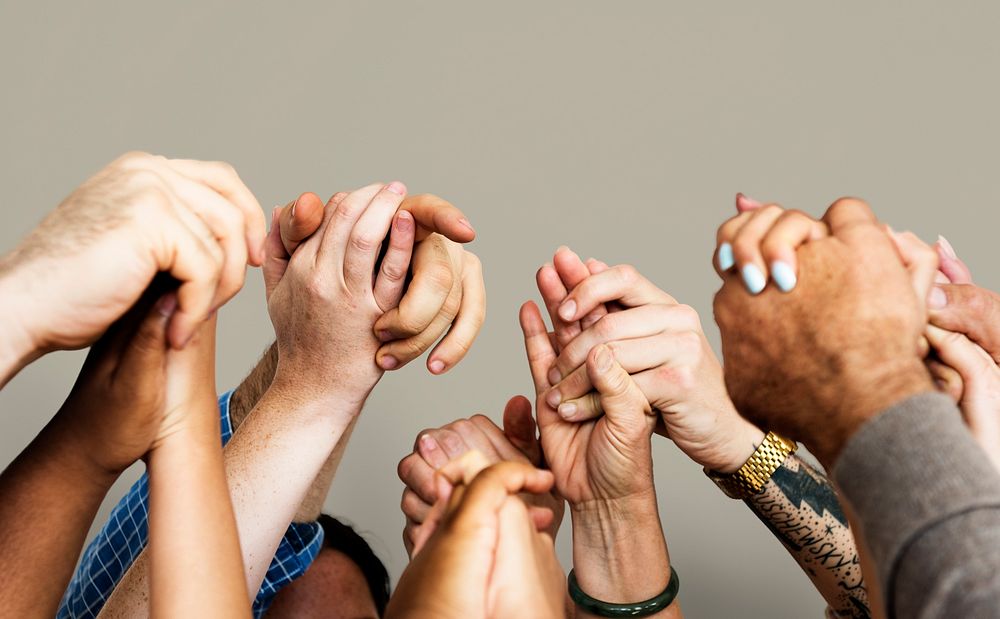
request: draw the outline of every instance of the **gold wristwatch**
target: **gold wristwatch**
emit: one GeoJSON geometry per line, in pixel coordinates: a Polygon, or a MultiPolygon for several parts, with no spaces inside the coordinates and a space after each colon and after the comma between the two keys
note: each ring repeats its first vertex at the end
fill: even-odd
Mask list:
{"type": "Polygon", "coordinates": [[[725,474],[705,469],[706,474],[728,497],[744,500],[758,494],[773,474],[784,462],[788,455],[795,452],[798,444],[769,431],[764,439],[747,461],[736,472],[729,474],[725,474]]]}

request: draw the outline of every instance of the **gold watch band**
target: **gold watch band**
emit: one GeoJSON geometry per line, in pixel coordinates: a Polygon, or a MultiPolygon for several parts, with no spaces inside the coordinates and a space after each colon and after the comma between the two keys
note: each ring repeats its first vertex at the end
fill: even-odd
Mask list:
{"type": "Polygon", "coordinates": [[[705,469],[705,473],[728,496],[735,499],[747,499],[759,493],[773,474],[784,462],[788,455],[795,452],[798,444],[769,431],[764,439],[747,461],[736,471],[731,474],[724,474],[705,469]]]}

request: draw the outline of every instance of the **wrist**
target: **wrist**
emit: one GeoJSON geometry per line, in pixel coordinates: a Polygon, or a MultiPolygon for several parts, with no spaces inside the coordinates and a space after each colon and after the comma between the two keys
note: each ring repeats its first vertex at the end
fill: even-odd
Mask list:
{"type": "Polygon", "coordinates": [[[0,293],[2,318],[3,332],[0,342],[0,388],[21,369],[40,356],[43,352],[36,339],[36,334],[28,321],[32,313],[20,305],[27,299],[33,298],[31,291],[18,284],[14,275],[6,268],[0,274],[0,293]]]}
{"type": "Polygon", "coordinates": [[[718,449],[698,463],[710,470],[724,474],[730,474],[736,472],[747,462],[764,439],[766,432],[742,417],[732,408],[727,417],[730,421],[727,428],[721,433],[722,438],[718,449]]]}
{"type": "Polygon", "coordinates": [[[669,559],[660,521],[654,488],[649,491],[620,499],[593,501],[571,506],[573,529],[573,566],[580,588],[590,596],[613,603],[630,603],[649,599],[663,591],[670,578],[669,559]]]}
{"type": "Polygon", "coordinates": [[[817,427],[812,435],[802,440],[827,470],[831,470],[842,449],[854,434],[867,422],[899,402],[919,394],[936,391],[926,368],[920,361],[915,362],[868,374],[845,390],[826,416],[827,422],[823,427],[817,427]]]}
{"type": "Polygon", "coordinates": [[[331,421],[344,427],[350,424],[360,413],[369,392],[360,393],[355,389],[343,389],[337,385],[327,385],[323,387],[316,387],[296,377],[302,374],[285,373],[280,363],[270,386],[261,398],[267,400],[289,414],[311,417],[321,417],[325,421],[331,421]]]}

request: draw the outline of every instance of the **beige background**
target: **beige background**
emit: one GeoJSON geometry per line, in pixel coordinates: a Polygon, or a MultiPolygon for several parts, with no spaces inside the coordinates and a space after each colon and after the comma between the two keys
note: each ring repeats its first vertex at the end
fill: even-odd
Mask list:
{"type": "MultiPolygon", "coordinates": [[[[413,190],[439,192],[465,209],[481,234],[472,248],[486,263],[490,317],[471,356],[449,375],[433,379],[419,363],[384,379],[369,403],[326,508],[359,524],[397,577],[405,564],[395,467],[420,429],[483,410],[498,420],[505,398],[530,388],[516,321],[517,305],[535,295],[533,273],[561,243],[610,262],[632,262],[669,292],[700,310],[711,340],[718,342],[709,302],[718,283],[710,265],[716,225],[732,212],[732,195],[738,190],[817,213],[839,194],[867,197],[886,220],[930,239],[944,232],[986,285],[1000,286],[993,269],[998,198],[996,145],[1000,140],[998,4],[913,1],[905,3],[705,2],[291,2],[271,3],[181,2],[0,3],[0,181],[4,218],[0,239],[7,250],[78,183],[128,149],[232,162],[267,208],[309,189],[324,194],[378,180],[401,179],[413,190]]],[[[658,438],[655,445],[657,483],[671,555],[682,578],[682,602],[692,617],[820,617],[823,604],[786,553],[743,505],[724,498],[673,446],[658,438]]],[[[27,369],[1,393],[0,465],[9,462],[59,406],[78,369],[83,353],[53,354],[27,369]]],[[[252,272],[245,290],[222,311],[219,369],[220,389],[234,387],[272,337],[258,272],[252,272]]],[[[133,469],[115,488],[101,516],[139,472],[133,469]]]]}

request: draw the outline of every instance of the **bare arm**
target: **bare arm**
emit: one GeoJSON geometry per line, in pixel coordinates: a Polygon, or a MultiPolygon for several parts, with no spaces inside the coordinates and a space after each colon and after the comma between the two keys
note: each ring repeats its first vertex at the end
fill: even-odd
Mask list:
{"type": "Polygon", "coordinates": [[[783,544],[833,610],[843,617],[870,617],[871,613],[866,584],[862,573],[860,556],[847,517],[829,480],[793,453],[765,485],[761,492],[745,501],[750,508],[783,544]]]}
{"type": "MultiPolygon", "coordinates": [[[[252,370],[234,392],[230,401],[230,420],[234,432],[240,427],[272,383],[278,362],[277,345],[272,343],[252,370]]],[[[316,520],[320,515],[331,485],[355,425],[353,421],[345,431],[343,438],[320,470],[309,489],[302,504],[294,517],[293,522],[310,522],[316,520]]]]}

